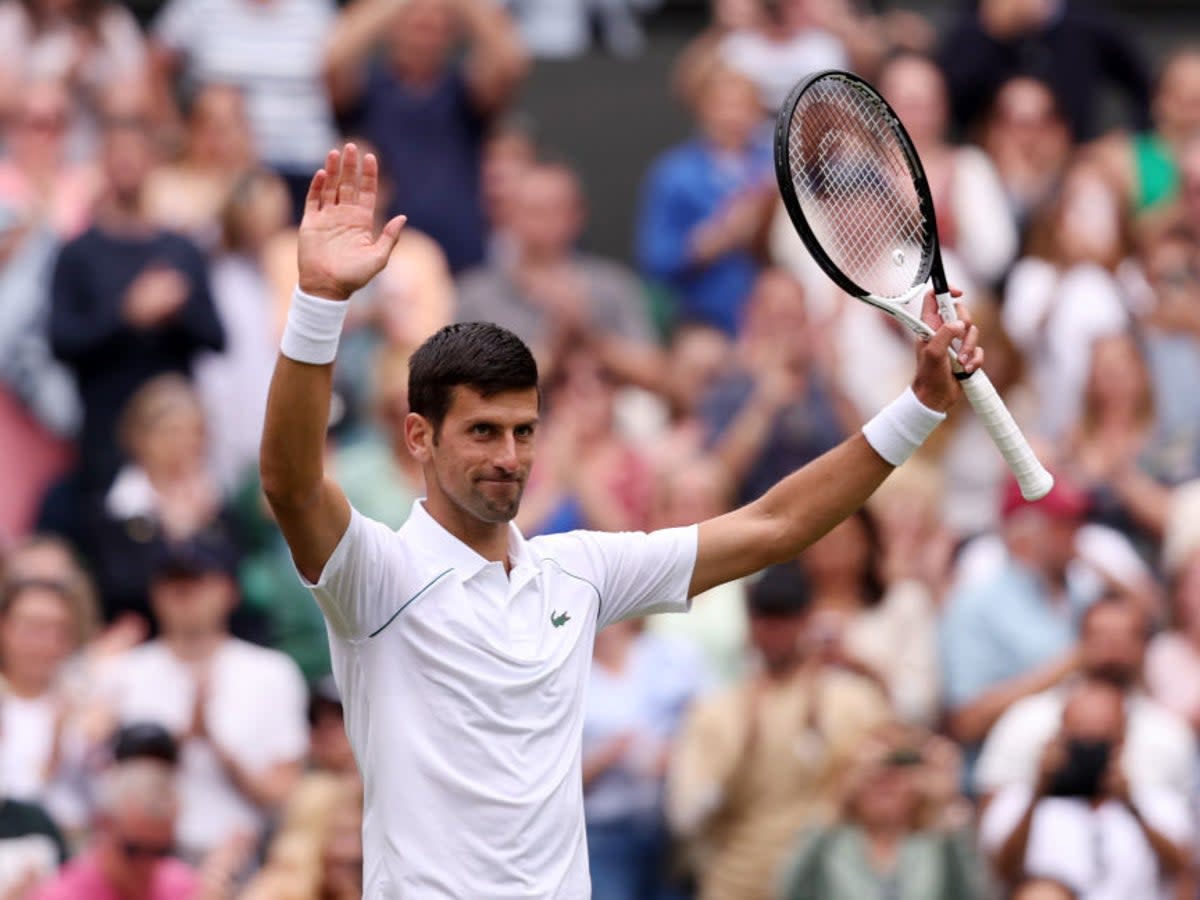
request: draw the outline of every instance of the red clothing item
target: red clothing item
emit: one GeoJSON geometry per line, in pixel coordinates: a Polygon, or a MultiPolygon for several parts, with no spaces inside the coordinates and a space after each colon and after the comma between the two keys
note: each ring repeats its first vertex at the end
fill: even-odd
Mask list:
{"type": "MultiPolygon", "coordinates": [[[[89,853],[63,866],[57,877],[43,885],[33,896],[33,900],[123,900],[108,882],[94,853],[89,853]]],[[[156,866],[152,886],[145,900],[190,900],[199,894],[200,882],[198,874],[188,865],[176,859],[165,859],[156,866]]]]}

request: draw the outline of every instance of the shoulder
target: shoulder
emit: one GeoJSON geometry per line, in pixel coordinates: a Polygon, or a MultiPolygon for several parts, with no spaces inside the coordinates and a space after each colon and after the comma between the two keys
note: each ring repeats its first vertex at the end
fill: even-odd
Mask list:
{"type": "Polygon", "coordinates": [[[257,645],[238,638],[231,638],[227,643],[225,651],[234,664],[243,669],[252,670],[260,675],[286,678],[301,677],[298,666],[287,654],[273,648],[257,645]]]}
{"type": "Polygon", "coordinates": [[[1185,719],[1149,695],[1138,694],[1131,705],[1130,714],[1130,726],[1148,732],[1147,737],[1155,744],[1164,748],[1185,750],[1190,754],[1196,744],[1194,733],[1185,719]]]}
{"type": "Polygon", "coordinates": [[[666,185],[688,186],[688,176],[705,161],[701,145],[693,139],[662,152],[652,163],[648,175],[650,180],[666,185]]]}

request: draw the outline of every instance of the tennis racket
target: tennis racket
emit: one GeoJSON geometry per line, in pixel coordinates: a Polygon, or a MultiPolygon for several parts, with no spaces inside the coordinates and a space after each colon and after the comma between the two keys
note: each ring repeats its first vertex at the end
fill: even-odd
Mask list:
{"type": "MultiPolygon", "coordinates": [[[[839,71],[823,71],[807,77],[794,88],[777,115],[774,155],[777,179],[787,213],[814,260],[842,290],[896,318],[924,340],[934,333],[920,318],[920,302],[931,280],[942,319],[953,322],[958,317],[943,268],[931,192],[916,150],[894,111],[871,85],[854,75],[839,71]],[[909,309],[916,300],[916,315],[909,309]]],[[[1026,499],[1036,500],[1048,494],[1054,479],[1039,461],[991,382],[981,369],[966,376],[951,349],[952,364],[968,398],[1014,474],[1026,499]]]]}

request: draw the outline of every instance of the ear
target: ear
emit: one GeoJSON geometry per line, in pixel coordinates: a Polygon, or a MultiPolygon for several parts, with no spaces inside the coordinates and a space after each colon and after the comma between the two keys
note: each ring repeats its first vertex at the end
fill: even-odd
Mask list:
{"type": "Polygon", "coordinates": [[[417,413],[410,412],[406,416],[404,426],[405,440],[408,451],[417,462],[424,464],[430,460],[434,441],[434,428],[431,422],[423,416],[417,413]]]}

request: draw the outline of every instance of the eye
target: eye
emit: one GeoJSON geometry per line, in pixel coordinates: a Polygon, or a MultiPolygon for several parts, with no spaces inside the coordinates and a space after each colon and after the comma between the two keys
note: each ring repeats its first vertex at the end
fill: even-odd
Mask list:
{"type": "Polygon", "coordinates": [[[515,436],[520,439],[528,439],[533,437],[535,430],[535,426],[531,424],[518,425],[514,430],[515,436]]]}
{"type": "Polygon", "coordinates": [[[486,423],[476,423],[471,426],[470,433],[476,436],[490,436],[493,432],[493,427],[486,423]]]}

